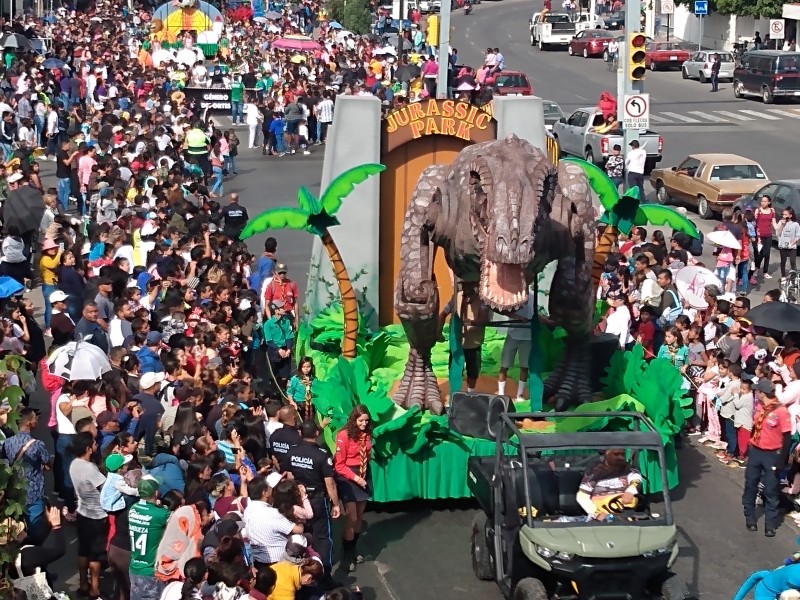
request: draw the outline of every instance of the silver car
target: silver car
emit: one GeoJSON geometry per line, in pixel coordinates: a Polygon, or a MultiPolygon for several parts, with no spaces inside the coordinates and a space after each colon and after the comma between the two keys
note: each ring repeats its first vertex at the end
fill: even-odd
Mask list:
{"type": "Polygon", "coordinates": [[[689,57],[691,58],[682,64],[682,77],[685,79],[699,79],[702,84],[711,79],[711,70],[714,54],[720,55],[721,60],[721,65],[719,75],[719,80],[726,79],[732,80],[735,66],[734,58],[731,53],[727,52],[713,51],[697,51],[689,57]]]}

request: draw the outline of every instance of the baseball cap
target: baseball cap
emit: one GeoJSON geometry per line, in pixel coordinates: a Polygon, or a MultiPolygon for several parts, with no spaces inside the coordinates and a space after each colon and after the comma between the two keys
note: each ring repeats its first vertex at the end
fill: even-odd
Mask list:
{"type": "Polygon", "coordinates": [[[755,386],[755,390],[759,391],[768,395],[769,396],[774,396],[775,392],[775,386],[769,379],[761,378],[755,386]]]}
{"type": "Polygon", "coordinates": [[[157,331],[152,331],[147,334],[146,339],[146,345],[153,346],[161,344],[163,337],[161,333],[157,331]]]}
{"type": "Polygon", "coordinates": [[[222,359],[219,357],[215,357],[210,359],[207,363],[208,367],[215,368],[221,367],[223,363],[222,359]]]}
{"type": "Polygon", "coordinates": [[[133,456],[129,454],[125,455],[115,452],[106,457],[105,462],[106,469],[110,472],[115,472],[125,465],[129,463],[133,460],[133,456]]]}
{"type": "Polygon", "coordinates": [[[164,380],[165,376],[163,372],[149,372],[142,375],[140,379],[140,389],[145,390],[149,389],[164,380]]]}
{"type": "Polygon", "coordinates": [[[298,534],[292,534],[288,539],[285,548],[285,558],[292,562],[302,561],[306,557],[308,545],[308,541],[304,535],[298,534]]]}
{"type": "Polygon", "coordinates": [[[160,485],[159,480],[151,475],[144,475],[138,484],[137,489],[141,498],[151,498],[158,492],[160,485]]]}
{"type": "Polygon", "coordinates": [[[101,429],[111,422],[115,420],[115,414],[111,411],[107,410],[103,411],[97,415],[96,420],[97,427],[101,429]]]}
{"type": "Polygon", "coordinates": [[[284,263],[278,263],[275,269],[277,273],[286,273],[289,271],[284,263]]]}
{"type": "Polygon", "coordinates": [[[225,536],[233,536],[239,533],[243,529],[244,525],[243,521],[231,519],[222,519],[217,522],[215,529],[217,533],[220,537],[225,536]]]}
{"type": "Polygon", "coordinates": [[[62,290],[58,290],[51,293],[49,297],[49,300],[51,304],[58,302],[62,302],[66,300],[68,296],[62,290]]]}

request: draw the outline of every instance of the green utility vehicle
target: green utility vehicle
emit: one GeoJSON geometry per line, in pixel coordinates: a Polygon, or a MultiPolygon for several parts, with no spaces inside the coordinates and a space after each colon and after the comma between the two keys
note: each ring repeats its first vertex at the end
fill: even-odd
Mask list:
{"type": "Polygon", "coordinates": [[[468,483],[482,510],[473,521],[471,540],[472,567],[477,578],[495,581],[508,599],[519,600],[577,599],[582,600],[636,600],[654,598],[685,600],[693,598],[684,582],[671,571],[678,554],[677,534],[667,485],[664,448],[659,433],[643,414],[636,412],[598,413],[496,413],[488,427],[497,444],[495,456],[470,458],[468,483]],[[605,519],[592,519],[578,502],[577,493],[586,472],[596,473],[607,449],[624,449],[624,460],[635,469],[643,452],[657,458],[661,468],[663,494],[657,513],[644,493],[636,495],[636,506],[627,509],[616,497],[604,504],[605,519]],[[517,423],[524,419],[539,421],[576,418],[624,419],[632,424],[631,431],[570,433],[521,431],[517,423]]]}

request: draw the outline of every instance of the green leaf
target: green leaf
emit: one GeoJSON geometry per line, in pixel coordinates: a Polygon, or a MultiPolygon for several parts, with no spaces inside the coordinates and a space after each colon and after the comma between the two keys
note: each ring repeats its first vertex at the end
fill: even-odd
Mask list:
{"type": "Polygon", "coordinates": [[[579,158],[569,157],[561,159],[562,161],[573,163],[581,167],[589,182],[590,187],[598,196],[601,205],[607,211],[613,210],[619,199],[619,195],[617,187],[604,171],[596,165],[579,158]]]}
{"type": "Polygon", "coordinates": [[[308,230],[309,222],[310,213],[301,209],[289,207],[281,207],[262,212],[248,221],[240,236],[240,240],[244,240],[255,235],[269,230],[280,229],[308,230]]]}
{"type": "Polygon", "coordinates": [[[297,202],[300,209],[305,211],[311,215],[316,215],[320,213],[322,206],[320,202],[308,189],[303,186],[301,186],[298,190],[297,202]]]}
{"type": "Polygon", "coordinates": [[[325,213],[332,216],[336,214],[343,203],[343,199],[351,193],[355,186],[366,181],[369,177],[380,173],[384,171],[386,167],[384,165],[375,163],[366,163],[350,169],[342,173],[333,180],[324,191],[320,200],[321,206],[325,213]]]}
{"type": "Polygon", "coordinates": [[[674,230],[684,233],[694,238],[700,238],[698,230],[693,222],[674,208],[670,207],[647,204],[640,206],[636,216],[636,225],[643,225],[650,224],[660,226],[667,226],[674,230]]]}

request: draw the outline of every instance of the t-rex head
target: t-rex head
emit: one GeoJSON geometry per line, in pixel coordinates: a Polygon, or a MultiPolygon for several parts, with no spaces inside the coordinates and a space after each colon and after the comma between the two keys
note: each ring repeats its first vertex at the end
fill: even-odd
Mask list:
{"type": "Polygon", "coordinates": [[[459,210],[469,210],[469,223],[481,257],[479,295],[487,305],[500,312],[515,310],[527,303],[529,282],[526,277],[527,268],[534,259],[534,242],[538,227],[548,218],[557,182],[557,171],[545,154],[527,142],[512,135],[504,139],[478,144],[462,151],[450,171],[461,182],[459,210]]]}

